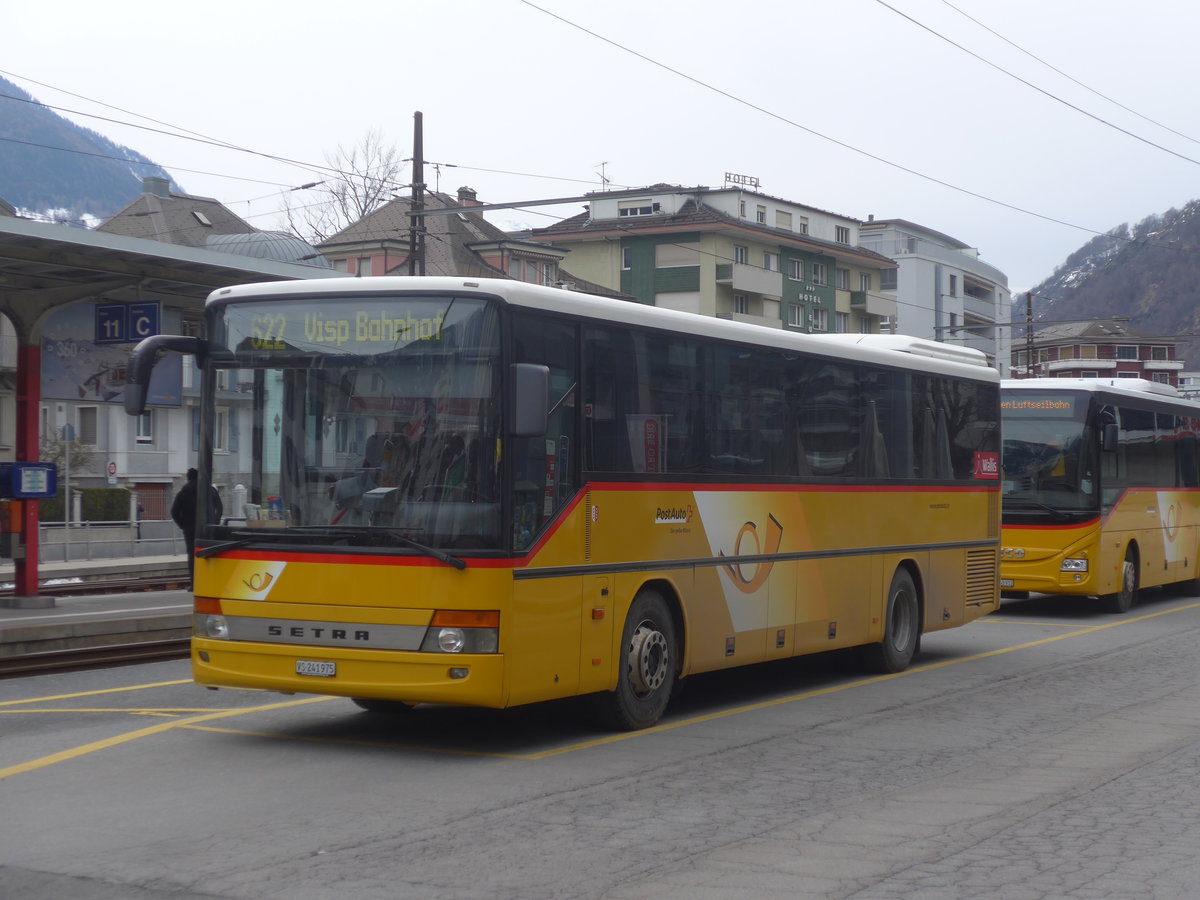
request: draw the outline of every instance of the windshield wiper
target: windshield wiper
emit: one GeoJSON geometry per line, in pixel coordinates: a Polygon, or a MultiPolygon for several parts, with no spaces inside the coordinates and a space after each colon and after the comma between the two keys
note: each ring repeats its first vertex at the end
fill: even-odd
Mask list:
{"type": "Polygon", "coordinates": [[[197,558],[204,558],[221,553],[227,550],[246,545],[257,540],[257,537],[246,537],[220,542],[197,550],[195,554],[197,558]]]}
{"type": "Polygon", "coordinates": [[[1071,517],[1067,512],[1036,500],[1025,498],[1011,498],[1003,502],[1007,502],[1010,506],[1020,506],[1040,509],[1049,513],[1063,521],[1068,521],[1071,517]]]}
{"type": "Polygon", "coordinates": [[[406,546],[453,567],[459,570],[465,569],[466,563],[461,559],[419,542],[393,528],[382,526],[358,525],[313,525],[311,526],[295,526],[286,530],[282,534],[299,532],[316,533],[343,534],[385,535],[394,539],[406,546]]]}

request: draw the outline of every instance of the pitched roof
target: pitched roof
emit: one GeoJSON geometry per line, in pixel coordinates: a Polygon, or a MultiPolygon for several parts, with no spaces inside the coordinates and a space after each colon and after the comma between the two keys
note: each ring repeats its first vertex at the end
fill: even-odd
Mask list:
{"type": "Polygon", "coordinates": [[[1166,336],[1154,335],[1131,328],[1126,323],[1110,319],[1090,320],[1092,321],[1041,325],[1034,321],[1034,335],[1037,343],[1085,339],[1102,343],[1155,342],[1173,343],[1176,339],[1166,336]]]}
{"type": "Polygon", "coordinates": [[[215,199],[170,192],[165,179],[145,178],[144,192],[95,229],[102,232],[199,248],[207,247],[209,236],[216,234],[250,234],[258,231],[215,199]]]}
{"type": "Polygon", "coordinates": [[[760,237],[805,250],[842,258],[853,258],[885,268],[896,268],[896,263],[887,257],[868,249],[826,240],[732,216],[694,199],[689,199],[672,215],[637,216],[619,220],[611,219],[592,220],[587,211],[544,228],[534,229],[531,233],[535,240],[561,240],[576,236],[598,235],[671,233],[689,231],[736,229],[745,232],[754,232],[760,237]]]}

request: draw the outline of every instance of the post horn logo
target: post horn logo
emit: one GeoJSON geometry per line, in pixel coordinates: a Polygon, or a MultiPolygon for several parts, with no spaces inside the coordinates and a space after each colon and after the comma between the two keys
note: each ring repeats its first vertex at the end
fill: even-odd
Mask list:
{"type": "Polygon", "coordinates": [[[255,573],[248,578],[242,581],[251,591],[260,592],[267,590],[273,580],[273,575],[269,573],[255,573]]]}
{"type": "MultiPolygon", "coordinates": [[[[783,530],[781,524],[769,513],[766,527],[765,542],[760,540],[755,522],[745,522],[739,531],[735,540],[733,555],[739,558],[743,553],[742,546],[743,538],[750,537],[754,542],[753,555],[774,554],[780,547],[783,530]]],[[[774,565],[773,561],[755,562],[752,577],[747,577],[740,562],[727,564],[722,567],[736,588],[746,594],[753,594],[764,585],[774,565]]],[[[725,557],[724,551],[719,551],[718,556],[725,557]]]]}

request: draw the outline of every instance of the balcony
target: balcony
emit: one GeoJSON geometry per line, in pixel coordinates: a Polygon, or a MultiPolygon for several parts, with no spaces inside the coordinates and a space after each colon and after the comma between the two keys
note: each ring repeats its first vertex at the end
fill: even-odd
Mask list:
{"type": "Polygon", "coordinates": [[[1142,368],[1147,371],[1181,371],[1184,367],[1184,362],[1181,360],[1144,360],[1142,363],[1142,368]]]}
{"type": "Polygon", "coordinates": [[[783,276],[781,272],[767,270],[760,267],[739,263],[717,264],[716,271],[716,283],[731,286],[733,291],[741,293],[754,293],[777,298],[782,297],[783,276]]]}
{"type": "Polygon", "coordinates": [[[891,318],[895,318],[897,314],[897,303],[894,296],[872,291],[850,291],[851,310],[861,314],[891,318]]]}

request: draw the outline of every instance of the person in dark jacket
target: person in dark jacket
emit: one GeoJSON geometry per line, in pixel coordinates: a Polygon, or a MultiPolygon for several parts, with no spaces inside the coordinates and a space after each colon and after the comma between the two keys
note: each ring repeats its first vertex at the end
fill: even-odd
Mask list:
{"type": "MultiPolygon", "coordinates": [[[[197,507],[198,473],[195,468],[188,468],[187,473],[187,481],[176,495],[171,508],[171,518],[183,532],[187,549],[187,557],[190,580],[193,576],[197,517],[197,507]]],[[[214,521],[219,521],[223,513],[223,506],[219,495],[214,486],[209,513],[214,521]]]]}

